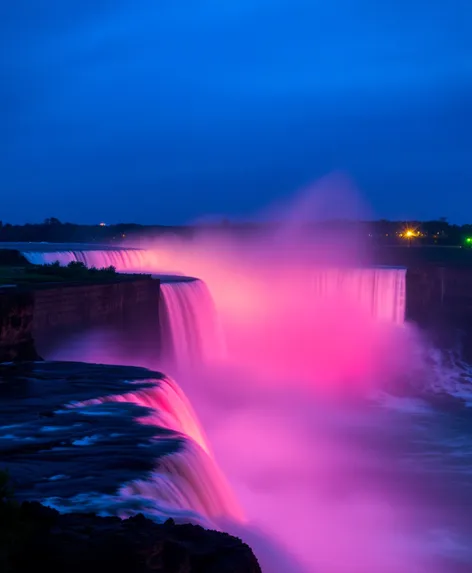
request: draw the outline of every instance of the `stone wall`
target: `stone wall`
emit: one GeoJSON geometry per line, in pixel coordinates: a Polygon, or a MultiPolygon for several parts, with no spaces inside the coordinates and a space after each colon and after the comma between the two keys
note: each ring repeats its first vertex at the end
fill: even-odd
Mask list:
{"type": "Polygon", "coordinates": [[[57,286],[36,290],[34,294],[34,307],[33,334],[38,350],[46,359],[59,350],[64,353],[68,345],[76,341],[89,339],[93,345],[93,336],[99,334],[107,339],[108,353],[119,358],[123,352],[129,357],[137,353],[151,357],[156,355],[159,343],[159,317],[158,313],[159,289],[159,281],[148,278],[128,280],[121,278],[118,282],[97,284],[57,286]]]}
{"type": "Polygon", "coordinates": [[[462,345],[466,357],[472,357],[472,268],[464,267],[424,265],[408,268],[406,279],[406,298],[407,302],[406,319],[416,323],[430,334],[434,341],[442,346],[453,346],[462,345]]]}
{"type": "MultiPolygon", "coordinates": [[[[133,356],[141,358],[156,358],[159,346],[159,281],[149,278],[140,279],[121,277],[113,282],[78,284],[60,284],[40,285],[33,288],[0,288],[0,362],[19,360],[34,360],[39,358],[38,354],[45,359],[53,357],[58,351],[65,352],[74,341],[81,341],[83,346],[89,340],[93,345],[93,337],[98,334],[107,340],[107,352],[117,359],[125,355],[128,363],[133,356]]],[[[75,359],[72,354],[65,359],[75,359]]]]}

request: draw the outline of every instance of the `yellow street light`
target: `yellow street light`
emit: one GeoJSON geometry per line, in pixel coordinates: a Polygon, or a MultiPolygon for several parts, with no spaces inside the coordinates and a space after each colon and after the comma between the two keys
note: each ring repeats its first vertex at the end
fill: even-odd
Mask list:
{"type": "Polygon", "coordinates": [[[408,240],[408,246],[411,246],[412,239],[416,237],[420,236],[420,234],[417,230],[409,228],[399,235],[402,237],[408,240]]]}

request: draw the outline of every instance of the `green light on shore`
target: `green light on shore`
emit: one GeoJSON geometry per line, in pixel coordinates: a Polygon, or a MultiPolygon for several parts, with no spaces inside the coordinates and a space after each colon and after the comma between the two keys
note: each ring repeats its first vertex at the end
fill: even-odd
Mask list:
{"type": "Polygon", "coordinates": [[[465,239],[465,243],[469,245],[472,245],[472,237],[468,237],[465,239]]]}

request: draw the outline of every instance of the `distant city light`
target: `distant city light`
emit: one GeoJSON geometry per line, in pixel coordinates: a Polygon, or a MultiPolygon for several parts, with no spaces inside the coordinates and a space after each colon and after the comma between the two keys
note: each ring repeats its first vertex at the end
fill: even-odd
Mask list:
{"type": "Polygon", "coordinates": [[[424,236],[418,229],[410,228],[405,228],[403,231],[398,234],[399,237],[410,240],[414,238],[422,237],[424,236]]]}
{"type": "Polygon", "coordinates": [[[408,244],[409,248],[411,246],[414,239],[425,236],[417,229],[411,228],[406,227],[403,231],[398,234],[399,237],[408,240],[408,244]]]}
{"type": "Polygon", "coordinates": [[[100,224],[101,227],[105,227],[106,225],[106,223],[102,222],[100,224]]]}

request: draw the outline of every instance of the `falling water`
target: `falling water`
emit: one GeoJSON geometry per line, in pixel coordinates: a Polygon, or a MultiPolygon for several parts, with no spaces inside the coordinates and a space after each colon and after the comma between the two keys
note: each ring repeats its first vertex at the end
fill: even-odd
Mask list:
{"type": "Polygon", "coordinates": [[[169,361],[173,364],[182,363],[186,365],[205,363],[223,359],[225,352],[225,345],[222,332],[212,299],[205,284],[199,280],[162,282],[160,305],[162,352],[165,360],[169,361]]]}
{"type": "MultiPolygon", "coordinates": [[[[306,269],[291,269],[288,279],[289,287],[296,291],[296,282],[308,286],[306,302],[309,304],[310,297],[317,299],[322,298],[347,297],[359,304],[377,319],[401,324],[404,320],[405,310],[405,283],[406,269],[389,267],[361,268],[350,267],[342,268],[319,266],[312,266],[306,269]]],[[[144,271],[160,273],[182,274],[182,269],[175,268],[169,269],[169,262],[167,257],[153,250],[125,248],[121,249],[93,250],[25,251],[21,252],[32,264],[48,264],[58,261],[62,266],[72,262],[81,262],[90,267],[102,268],[112,266],[121,272],[144,271]]],[[[201,332],[204,320],[213,322],[215,314],[211,308],[213,303],[204,283],[196,281],[193,283],[179,282],[177,286],[170,284],[163,287],[164,297],[174,311],[178,309],[179,320],[188,320],[185,316],[186,312],[194,313],[195,308],[203,304],[209,311],[205,319],[197,319],[197,332],[201,332]],[[194,305],[196,298],[200,299],[198,305],[194,305]]],[[[278,291],[282,282],[287,280],[285,276],[271,277],[278,291]]],[[[214,355],[213,340],[209,340],[209,349],[214,355]]],[[[197,336],[201,348],[204,337],[197,336]]],[[[186,351],[180,348],[180,356],[186,351]]],[[[187,342],[183,348],[189,347],[187,342]]],[[[182,330],[175,324],[178,331],[182,330]]]]}
{"type": "Polygon", "coordinates": [[[357,301],[361,307],[378,320],[399,324],[404,323],[406,298],[405,293],[406,269],[398,268],[381,267],[368,269],[351,268],[343,269],[332,268],[328,269],[318,269],[310,271],[314,298],[340,297],[351,297],[357,301]]]}
{"type": "MultiPolygon", "coordinates": [[[[147,414],[137,420],[143,424],[148,424],[177,433],[182,441],[178,451],[159,457],[152,473],[144,478],[125,484],[120,491],[122,498],[138,497],[146,501],[154,517],[179,516],[198,522],[200,516],[208,519],[210,524],[216,519],[230,518],[238,522],[244,521],[243,514],[224,476],[215,461],[203,431],[191,406],[182,391],[172,379],[165,377],[154,387],[134,391],[119,395],[105,396],[71,404],[70,408],[85,408],[110,403],[132,403],[147,409],[147,414]]],[[[122,503],[122,514],[126,515],[126,506],[122,503]]]]}
{"type": "Polygon", "coordinates": [[[139,496],[151,502],[149,505],[154,508],[151,512],[157,516],[161,516],[165,507],[168,516],[182,515],[193,516],[193,521],[198,521],[198,516],[203,516],[211,526],[215,527],[219,520],[226,519],[231,519],[238,523],[244,522],[244,516],[226,479],[214,460],[200,449],[198,445],[186,439],[180,451],[159,459],[154,470],[147,479],[137,480],[126,485],[122,490],[122,494],[126,496],[139,496]]]}
{"type": "MultiPolygon", "coordinates": [[[[203,278],[213,296],[226,339],[228,358],[225,365],[207,372],[193,367],[177,378],[202,420],[216,458],[252,525],[257,527],[277,545],[293,552],[310,573],[398,573],[456,573],[470,557],[466,542],[471,524],[462,524],[458,499],[470,503],[471,493],[466,477],[469,467],[442,438],[444,416],[438,417],[427,405],[406,400],[392,409],[388,401],[371,403],[371,390],[412,372],[409,329],[405,319],[405,269],[306,264],[301,254],[294,262],[262,245],[222,247],[216,254],[204,240],[194,248],[108,251],[62,251],[58,253],[24,253],[32,262],[44,262],[80,260],[89,266],[115,266],[118,270],[184,274],[203,278]],[[456,490],[450,487],[450,477],[459,463],[463,463],[456,490]],[[319,391],[339,390],[333,399],[319,391]],[[357,398],[352,402],[343,398],[351,393],[357,398]]],[[[188,448],[161,460],[150,479],[131,484],[123,494],[144,496],[169,510],[169,504],[208,515],[241,519],[225,481],[205,449],[208,443],[200,431],[186,421],[179,431],[193,436],[188,448]]],[[[200,341],[210,333],[204,323],[208,294],[200,284],[182,282],[163,284],[163,300],[168,334],[173,336],[168,353],[192,361],[196,355],[211,356],[200,341]],[[190,330],[200,333],[197,340],[188,338],[190,330]]],[[[253,545],[266,573],[300,570],[282,565],[255,540],[253,545]]],[[[130,394],[127,399],[156,409],[156,424],[166,425],[160,401],[130,394]]],[[[253,530],[239,530],[244,539],[252,539],[253,530]]]]}
{"type": "Polygon", "coordinates": [[[112,266],[121,271],[131,271],[146,268],[147,265],[146,252],[138,249],[118,249],[96,250],[79,250],[37,251],[24,250],[22,253],[29,262],[33,264],[49,264],[57,262],[64,266],[72,262],[81,262],[88,267],[102,268],[112,266]]]}
{"type": "Polygon", "coordinates": [[[327,388],[346,384],[368,386],[386,366],[395,372],[399,361],[387,350],[395,333],[390,326],[403,324],[405,315],[405,269],[316,265],[304,265],[296,260],[277,260],[267,263],[243,255],[242,262],[231,253],[226,257],[206,255],[208,249],[189,257],[179,250],[151,249],[123,249],[113,250],[62,250],[55,252],[23,252],[28,259],[35,262],[59,262],[64,265],[73,260],[97,267],[115,266],[117,270],[127,272],[139,270],[155,273],[173,272],[182,275],[187,268],[205,280],[163,281],[161,300],[162,355],[164,368],[177,376],[182,368],[192,364],[218,362],[223,358],[246,367],[268,379],[289,376],[327,388]],[[213,298],[218,310],[215,314],[213,298]]]}
{"type": "Polygon", "coordinates": [[[108,402],[114,402],[133,403],[148,409],[147,415],[141,418],[140,422],[172,430],[192,439],[202,450],[211,455],[207,440],[190,404],[179,386],[170,378],[166,376],[158,386],[118,395],[107,396],[74,403],[74,407],[80,407],[100,404],[108,402]]]}

